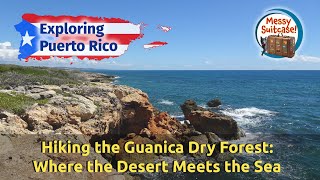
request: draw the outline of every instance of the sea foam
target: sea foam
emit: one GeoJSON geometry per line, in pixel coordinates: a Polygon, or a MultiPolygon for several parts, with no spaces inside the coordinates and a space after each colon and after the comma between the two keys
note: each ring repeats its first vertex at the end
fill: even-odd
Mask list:
{"type": "Polygon", "coordinates": [[[264,109],[260,109],[255,107],[249,107],[245,108],[237,108],[239,109],[228,108],[220,111],[224,114],[232,117],[241,125],[255,125],[260,122],[267,119],[270,119],[270,117],[276,115],[277,112],[272,111],[264,109]]]}
{"type": "Polygon", "coordinates": [[[170,105],[170,106],[175,104],[174,103],[174,102],[168,100],[162,99],[159,101],[159,104],[170,105]]]}

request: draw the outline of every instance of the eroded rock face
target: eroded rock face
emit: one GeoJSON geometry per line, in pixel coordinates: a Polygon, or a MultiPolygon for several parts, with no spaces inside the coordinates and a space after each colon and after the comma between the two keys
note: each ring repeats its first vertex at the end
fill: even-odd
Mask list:
{"type": "Polygon", "coordinates": [[[27,129],[28,128],[28,124],[18,116],[9,112],[5,111],[1,111],[0,114],[0,135],[20,136],[22,135],[33,134],[33,132],[32,132],[27,129]]]}
{"type": "Polygon", "coordinates": [[[69,118],[72,122],[72,123],[77,124],[81,122],[86,121],[93,117],[96,111],[97,111],[97,107],[94,103],[94,102],[83,96],[75,94],[70,94],[70,95],[66,97],[61,95],[55,97],[51,99],[49,103],[53,104],[56,106],[62,107],[66,112],[69,118]]]}
{"type": "MultiPolygon", "coordinates": [[[[121,134],[135,133],[139,133],[142,129],[148,126],[148,122],[154,117],[154,109],[153,107],[148,100],[148,96],[144,93],[134,92],[136,93],[128,94],[121,98],[121,101],[123,105],[122,113],[121,130],[121,134]]],[[[120,95],[120,97],[122,96],[124,95],[120,95]]]]}
{"type": "MultiPolygon", "coordinates": [[[[187,145],[191,140],[200,143],[218,144],[222,139],[235,139],[239,138],[239,129],[237,123],[230,117],[215,113],[198,106],[195,101],[187,100],[181,107],[188,123],[183,124],[165,112],[160,112],[153,107],[149,100],[148,95],[140,90],[125,86],[102,83],[100,76],[93,76],[89,83],[57,86],[45,85],[21,86],[2,92],[9,92],[20,93],[38,100],[47,100],[47,103],[41,104],[35,104],[27,109],[23,115],[19,116],[6,112],[0,114],[0,135],[17,136],[30,134],[47,136],[57,134],[70,136],[71,140],[75,136],[77,140],[81,139],[82,143],[93,143],[97,141],[106,140],[111,143],[119,143],[122,147],[127,141],[132,141],[138,144],[163,144],[164,142],[168,144],[180,144],[187,145]],[[85,138],[78,138],[80,136],[84,136],[85,138]]],[[[125,160],[128,162],[152,162],[162,157],[170,157],[174,159],[181,159],[184,154],[128,154],[122,151],[120,154],[104,154],[101,161],[110,160],[125,160]]],[[[28,154],[26,161],[30,162],[30,158],[46,159],[52,158],[58,161],[68,162],[71,161],[84,161],[86,158],[66,156],[59,157],[54,155],[50,156],[39,154],[40,150],[34,148],[35,153],[28,154]]],[[[110,179],[117,178],[124,179],[123,175],[114,174],[112,176],[84,174],[83,179],[110,179]]],[[[213,157],[220,160],[225,159],[225,156],[218,154],[213,157]]],[[[192,156],[196,158],[205,158],[202,154],[193,154],[192,156]]],[[[25,177],[38,178],[38,175],[33,176],[31,172],[25,177]]],[[[6,144],[11,143],[9,139],[4,139],[6,144]]],[[[2,157],[0,151],[0,161],[8,157],[2,157]]],[[[21,147],[26,149],[25,143],[21,147]]],[[[13,147],[18,144],[15,141],[13,147]]],[[[37,143],[35,148],[39,148],[37,143]]],[[[21,163],[26,163],[23,159],[21,163]]],[[[10,166],[18,162],[13,162],[10,166]]],[[[78,179],[83,178],[79,176],[78,179]]]]}
{"type": "Polygon", "coordinates": [[[188,115],[193,111],[199,110],[200,111],[206,110],[204,109],[206,108],[199,107],[194,100],[187,100],[180,106],[186,119],[188,119],[188,115]]]}
{"type": "MultiPolygon", "coordinates": [[[[118,143],[120,146],[120,153],[117,153],[115,157],[116,157],[116,160],[123,160],[129,163],[139,163],[143,162],[147,163],[151,163],[153,162],[158,158],[157,155],[149,153],[141,153],[143,154],[136,153],[130,154],[125,152],[124,147],[125,144],[129,141],[135,142],[133,143],[136,144],[154,144],[156,143],[148,138],[139,136],[140,135],[133,135],[133,136],[125,138],[119,140],[118,143]]],[[[130,148],[133,146],[131,145],[128,147],[130,148]]]]}
{"type": "Polygon", "coordinates": [[[217,135],[211,132],[206,132],[205,135],[206,135],[208,139],[208,143],[211,144],[216,144],[222,141],[217,135]]]}
{"type": "Polygon", "coordinates": [[[197,130],[204,133],[205,132],[213,132],[219,136],[220,137],[227,139],[239,139],[238,134],[239,129],[236,121],[230,117],[221,115],[217,115],[217,114],[210,111],[194,111],[189,114],[188,118],[190,122],[195,128],[197,130]]]}
{"type": "Polygon", "coordinates": [[[32,98],[37,100],[42,99],[50,98],[55,96],[57,93],[55,92],[62,89],[58,86],[52,85],[32,85],[34,86],[30,86],[22,87],[24,86],[19,86],[16,88],[14,89],[18,92],[22,92],[26,94],[28,96],[32,98]]]}
{"type": "Polygon", "coordinates": [[[177,120],[176,119],[171,117],[167,112],[161,112],[157,114],[156,114],[153,119],[150,120],[148,124],[148,129],[150,130],[151,134],[156,135],[175,134],[177,134],[182,135],[185,131],[187,128],[187,126],[182,124],[177,120]]]}
{"type": "Polygon", "coordinates": [[[203,133],[208,132],[212,132],[219,136],[219,137],[230,140],[231,139],[239,139],[240,137],[240,130],[235,120],[228,116],[212,112],[203,108],[197,106],[195,102],[191,100],[187,100],[181,107],[183,111],[185,116],[190,122],[194,127],[197,131],[199,131],[203,133]]]}
{"type": "Polygon", "coordinates": [[[0,116],[1,120],[9,126],[14,126],[18,128],[27,129],[28,125],[27,123],[18,116],[14,114],[4,111],[2,112],[0,112],[0,116]]]}
{"type": "Polygon", "coordinates": [[[27,129],[15,126],[13,126],[9,124],[2,122],[0,124],[0,134],[5,135],[16,136],[32,134],[34,133],[32,132],[27,129]]]}
{"type": "Polygon", "coordinates": [[[73,119],[78,122],[85,121],[86,121],[93,117],[95,112],[96,112],[97,107],[96,106],[93,102],[86,98],[82,96],[77,95],[73,95],[73,96],[76,100],[77,101],[73,101],[68,105],[66,105],[66,109],[69,115],[73,119]]]}
{"type": "MultiPolygon", "coordinates": [[[[189,137],[188,142],[196,142],[200,144],[208,144],[208,139],[206,135],[202,134],[201,135],[193,136],[189,137]]],[[[208,150],[206,147],[204,153],[201,153],[199,152],[191,154],[192,156],[200,158],[205,158],[206,156],[206,154],[208,150]]]]}
{"type": "Polygon", "coordinates": [[[36,104],[32,107],[26,111],[26,115],[27,121],[29,125],[32,130],[51,129],[56,129],[60,127],[61,127],[68,122],[67,114],[65,110],[63,108],[54,106],[49,104],[41,105],[36,104]]]}

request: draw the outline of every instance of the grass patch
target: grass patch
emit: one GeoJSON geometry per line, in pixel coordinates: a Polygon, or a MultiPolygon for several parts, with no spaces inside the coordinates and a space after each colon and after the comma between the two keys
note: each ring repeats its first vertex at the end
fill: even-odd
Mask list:
{"type": "Polygon", "coordinates": [[[24,110],[35,103],[44,104],[48,103],[48,99],[36,100],[22,94],[18,94],[12,95],[5,93],[0,93],[0,109],[2,109],[16,114],[21,115],[26,111],[24,110]]]}
{"type": "MultiPolygon", "coordinates": [[[[77,70],[60,69],[56,68],[42,67],[20,66],[14,65],[8,65],[0,64],[0,89],[10,89],[14,88],[18,86],[35,85],[61,85],[65,84],[74,85],[79,85],[84,83],[88,83],[93,80],[89,78],[87,74],[77,70]]],[[[114,76],[108,76],[100,75],[100,76],[96,74],[94,78],[98,79],[99,81],[106,82],[111,82],[114,76]]]]}
{"type": "Polygon", "coordinates": [[[39,84],[44,85],[46,84],[51,85],[74,84],[78,84],[84,81],[83,77],[81,76],[79,72],[75,71],[66,70],[53,68],[41,67],[31,67],[12,65],[0,65],[0,89],[21,86],[28,85],[32,85],[39,84]]]}
{"type": "Polygon", "coordinates": [[[36,103],[43,105],[48,103],[49,101],[49,99],[41,99],[39,100],[35,100],[36,103]]]}
{"type": "Polygon", "coordinates": [[[6,65],[8,66],[0,66],[0,73],[10,72],[14,72],[20,74],[29,75],[44,76],[49,75],[48,71],[43,69],[38,68],[38,69],[36,68],[26,67],[10,65],[6,65]]]}

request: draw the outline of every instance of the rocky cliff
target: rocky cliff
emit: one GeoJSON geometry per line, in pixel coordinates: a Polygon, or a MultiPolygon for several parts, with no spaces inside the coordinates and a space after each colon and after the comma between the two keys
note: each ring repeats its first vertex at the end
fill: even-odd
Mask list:
{"type": "MultiPolygon", "coordinates": [[[[40,141],[57,136],[63,139],[70,139],[77,142],[93,144],[95,142],[105,140],[110,143],[117,143],[122,145],[129,140],[141,144],[163,143],[164,139],[169,143],[177,143],[186,144],[190,141],[214,144],[218,143],[223,139],[239,139],[241,134],[237,123],[230,117],[215,113],[199,107],[192,101],[187,101],[181,106],[186,118],[186,123],[182,123],[165,112],[160,112],[149,102],[148,95],[140,90],[121,85],[113,85],[111,76],[75,71],[44,68],[29,68],[14,66],[0,66],[1,75],[0,106],[0,147],[0,168],[5,170],[0,173],[1,177],[13,177],[12,170],[23,172],[25,177],[32,178],[40,178],[41,175],[33,173],[33,169],[30,162],[33,159],[52,159],[63,162],[76,161],[84,162],[89,159],[101,159],[101,161],[109,161],[113,163],[119,160],[125,160],[129,162],[151,162],[166,156],[177,159],[182,156],[166,154],[127,154],[123,152],[116,154],[92,154],[85,158],[76,156],[70,157],[48,154],[40,154],[40,141]]],[[[85,179],[89,178],[102,179],[117,179],[134,178],[128,175],[115,173],[106,174],[88,173],[83,176],[61,176],[57,174],[50,174],[47,178],[85,179]]],[[[213,155],[212,160],[219,161],[228,158],[218,153],[213,155]]],[[[192,157],[199,158],[198,155],[192,154],[192,157]]]]}

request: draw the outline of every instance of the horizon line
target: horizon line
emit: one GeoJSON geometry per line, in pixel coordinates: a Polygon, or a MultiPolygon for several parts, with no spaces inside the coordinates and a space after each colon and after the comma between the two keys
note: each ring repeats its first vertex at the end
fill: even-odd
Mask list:
{"type": "Polygon", "coordinates": [[[320,69],[110,69],[102,68],[84,67],[75,67],[57,66],[46,66],[28,65],[23,65],[7,63],[0,63],[0,65],[11,65],[29,67],[38,67],[55,68],[70,69],[95,70],[99,70],[118,71],[320,71],[320,69]]]}

